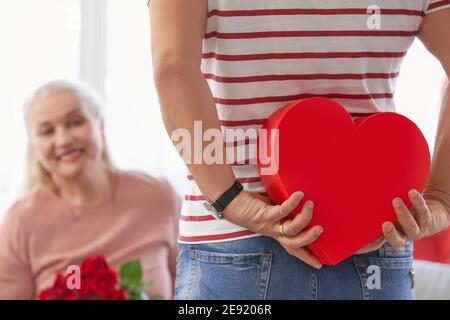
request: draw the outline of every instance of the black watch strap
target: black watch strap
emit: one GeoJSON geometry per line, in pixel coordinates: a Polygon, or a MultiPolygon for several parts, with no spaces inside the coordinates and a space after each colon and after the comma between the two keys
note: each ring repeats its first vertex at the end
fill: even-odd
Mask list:
{"type": "Polygon", "coordinates": [[[220,218],[223,218],[221,214],[237,195],[243,190],[243,186],[240,182],[236,180],[234,184],[226,191],[215,201],[211,203],[210,204],[220,216],[220,218]]]}

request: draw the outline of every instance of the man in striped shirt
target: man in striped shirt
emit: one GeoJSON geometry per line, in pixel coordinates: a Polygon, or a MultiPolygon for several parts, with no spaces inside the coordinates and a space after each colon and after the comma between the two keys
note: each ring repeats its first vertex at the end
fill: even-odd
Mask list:
{"type": "MultiPolygon", "coordinates": [[[[430,51],[439,59],[449,75],[450,67],[450,1],[422,0],[335,1],[313,0],[151,0],[152,41],[155,81],[159,94],[164,122],[169,133],[179,128],[186,128],[193,133],[194,121],[201,120],[203,129],[258,129],[267,118],[281,107],[296,100],[316,96],[328,97],[340,103],[354,118],[377,112],[395,111],[393,96],[402,60],[415,37],[419,37],[430,51]]],[[[245,157],[232,164],[188,164],[192,189],[185,198],[180,223],[180,278],[178,282],[178,298],[238,298],[411,298],[410,263],[405,261],[403,273],[397,277],[385,270],[385,279],[392,276],[400,281],[391,290],[388,283],[382,283],[382,289],[373,291],[361,280],[369,277],[362,261],[364,255],[355,256],[334,267],[321,268],[320,262],[304,247],[317,239],[324,230],[319,226],[304,230],[313,213],[313,202],[306,201],[301,214],[291,221],[281,222],[299,203],[304,195],[300,192],[294,193],[282,206],[271,206],[257,172],[255,139],[224,140],[223,155],[241,148],[245,157]],[[207,280],[223,276],[223,272],[208,263],[232,260],[234,254],[246,261],[253,260],[248,256],[241,256],[247,252],[260,252],[259,272],[233,277],[242,290],[234,291],[222,280],[214,286],[207,280]],[[203,205],[203,200],[216,200],[238,179],[245,187],[223,212],[224,220],[216,220],[203,205]],[[264,280],[256,291],[247,290],[256,280],[245,286],[244,277],[264,280]],[[297,287],[306,286],[301,294],[291,294],[288,283],[297,287]],[[295,273],[297,278],[277,278],[289,271],[295,273]],[[203,271],[188,268],[185,261],[191,261],[203,271]],[[319,296],[321,287],[331,295],[319,296]],[[271,265],[271,270],[264,269],[265,263],[271,265]],[[286,285],[274,285],[277,279],[286,285]]],[[[441,117],[431,177],[423,196],[412,191],[410,197],[416,211],[424,214],[422,218],[414,218],[402,202],[397,210],[401,228],[387,222],[383,226],[384,239],[379,239],[357,253],[369,255],[389,270],[399,261],[380,260],[384,252],[393,252],[391,247],[403,247],[397,254],[399,259],[407,258],[411,247],[407,241],[431,235],[446,228],[450,220],[450,172],[445,164],[450,162],[450,153],[444,146],[450,138],[450,106],[441,117]]],[[[236,274],[238,267],[224,270],[227,274],[236,274]]]]}

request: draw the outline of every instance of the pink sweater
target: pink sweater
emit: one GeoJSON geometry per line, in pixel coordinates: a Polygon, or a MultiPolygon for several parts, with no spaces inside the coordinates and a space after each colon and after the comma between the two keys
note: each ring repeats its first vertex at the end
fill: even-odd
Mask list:
{"type": "Polygon", "coordinates": [[[84,258],[95,255],[104,255],[111,267],[118,269],[126,261],[137,258],[141,259],[144,273],[144,280],[154,279],[154,284],[149,293],[151,296],[159,294],[168,299],[173,298],[178,231],[178,215],[180,207],[180,200],[167,182],[163,182],[137,173],[119,172],[119,178],[112,197],[101,204],[93,207],[72,207],[50,191],[44,188],[32,193],[15,203],[9,211],[0,227],[0,299],[34,299],[40,291],[52,285],[57,273],[65,271],[69,265],[79,265],[84,258]]]}

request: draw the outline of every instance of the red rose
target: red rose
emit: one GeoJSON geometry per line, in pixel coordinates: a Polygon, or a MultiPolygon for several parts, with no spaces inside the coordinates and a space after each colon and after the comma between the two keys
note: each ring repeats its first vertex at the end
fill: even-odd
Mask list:
{"type": "Polygon", "coordinates": [[[81,275],[81,289],[68,289],[67,284],[67,280],[70,275],[65,277],[60,274],[58,274],[52,287],[42,291],[39,295],[39,300],[90,300],[94,299],[107,300],[126,300],[127,298],[125,291],[121,289],[117,289],[118,281],[118,275],[117,271],[110,269],[104,257],[100,256],[90,257],[84,260],[80,269],[81,275]]]}
{"type": "Polygon", "coordinates": [[[91,257],[87,258],[83,261],[80,270],[81,268],[81,274],[85,276],[91,275],[96,273],[97,271],[102,270],[109,270],[108,264],[103,256],[94,256],[96,257],[91,257]]]}
{"type": "Polygon", "coordinates": [[[44,290],[40,293],[39,298],[41,300],[57,300],[64,299],[64,298],[68,293],[69,289],[68,289],[66,284],[66,280],[61,274],[57,274],[57,276],[54,283],[52,287],[44,290]]]}

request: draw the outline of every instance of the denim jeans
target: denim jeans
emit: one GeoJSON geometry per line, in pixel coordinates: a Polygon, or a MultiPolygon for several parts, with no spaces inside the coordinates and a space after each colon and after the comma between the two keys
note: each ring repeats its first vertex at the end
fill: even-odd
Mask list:
{"type": "Polygon", "coordinates": [[[177,264],[176,291],[175,300],[239,300],[243,299],[254,300],[266,299],[275,300],[344,299],[359,300],[382,299],[414,299],[414,278],[412,254],[412,242],[408,242],[400,249],[394,249],[388,243],[378,250],[364,254],[351,256],[336,266],[324,266],[319,270],[312,268],[286,252],[284,248],[271,238],[262,236],[245,239],[215,243],[193,244],[181,244],[177,264]]]}

